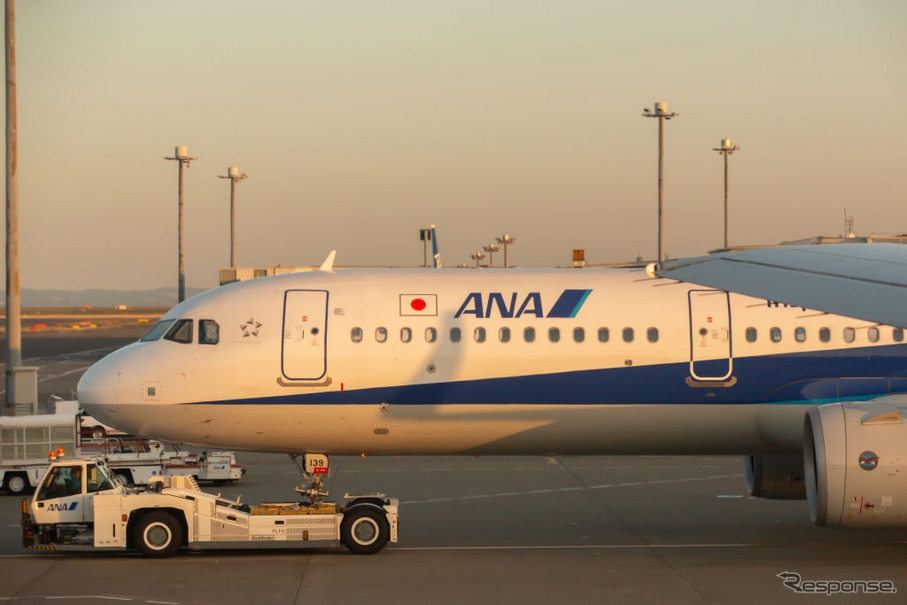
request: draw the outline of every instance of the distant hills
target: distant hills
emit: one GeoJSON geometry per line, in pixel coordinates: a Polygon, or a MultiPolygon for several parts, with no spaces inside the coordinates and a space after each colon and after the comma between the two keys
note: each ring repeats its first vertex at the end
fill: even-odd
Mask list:
{"type": "MultiPolygon", "coordinates": [[[[81,307],[88,304],[94,307],[114,307],[118,305],[125,305],[129,307],[171,307],[177,305],[177,290],[173,288],[162,288],[151,290],[117,290],[91,289],[79,291],[61,290],[47,290],[22,288],[21,293],[21,307],[81,307]]],[[[205,290],[198,288],[186,288],[186,294],[187,298],[205,290]]],[[[5,291],[0,291],[0,309],[5,305],[5,291]]]]}

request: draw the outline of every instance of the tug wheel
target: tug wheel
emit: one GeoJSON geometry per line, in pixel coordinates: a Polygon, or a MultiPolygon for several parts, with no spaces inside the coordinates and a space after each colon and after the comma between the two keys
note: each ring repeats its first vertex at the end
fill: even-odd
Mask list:
{"type": "Polygon", "coordinates": [[[24,493],[28,487],[28,483],[25,477],[20,474],[15,474],[13,475],[8,475],[6,481],[6,489],[12,494],[18,495],[24,493]]]}
{"type": "Polygon", "coordinates": [[[381,550],[389,540],[390,528],[386,516],[383,511],[369,506],[356,506],[345,512],[341,526],[341,541],[352,552],[358,554],[374,554],[381,550]]]}
{"type": "Polygon", "coordinates": [[[159,511],[149,513],[142,517],[136,524],[133,536],[134,543],[143,556],[154,558],[163,558],[171,556],[179,550],[182,544],[183,535],[182,528],[179,522],[168,512],[159,511]]]}

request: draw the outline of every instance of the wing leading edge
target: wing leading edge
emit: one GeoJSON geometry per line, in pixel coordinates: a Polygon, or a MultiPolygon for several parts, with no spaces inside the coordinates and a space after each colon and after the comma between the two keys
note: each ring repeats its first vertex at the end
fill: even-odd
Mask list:
{"type": "Polygon", "coordinates": [[[718,253],[706,256],[665,262],[663,268],[657,272],[659,276],[788,304],[890,325],[907,327],[907,244],[872,244],[854,243],[778,247],[718,253]]]}

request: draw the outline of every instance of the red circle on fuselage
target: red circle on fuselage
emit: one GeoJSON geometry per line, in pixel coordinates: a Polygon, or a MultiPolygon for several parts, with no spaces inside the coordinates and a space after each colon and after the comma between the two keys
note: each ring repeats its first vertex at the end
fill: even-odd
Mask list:
{"type": "Polygon", "coordinates": [[[416,298],[411,301],[410,305],[412,309],[416,311],[420,311],[424,310],[427,306],[425,300],[420,298],[416,298]]]}

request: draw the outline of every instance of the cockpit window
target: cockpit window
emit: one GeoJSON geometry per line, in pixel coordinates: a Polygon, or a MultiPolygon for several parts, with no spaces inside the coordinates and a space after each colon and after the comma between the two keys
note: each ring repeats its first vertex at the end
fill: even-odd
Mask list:
{"type": "Polygon", "coordinates": [[[193,339],[193,321],[190,319],[182,319],[176,321],[173,325],[167,332],[164,339],[180,343],[191,343],[193,339]]]}
{"type": "Polygon", "coordinates": [[[199,344],[217,344],[219,341],[219,326],[216,321],[208,319],[199,320],[199,344]]]}
{"type": "Polygon", "coordinates": [[[157,340],[161,338],[174,321],[173,319],[164,319],[166,320],[161,320],[154,324],[139,340],[144,342],[157,340]]]}

